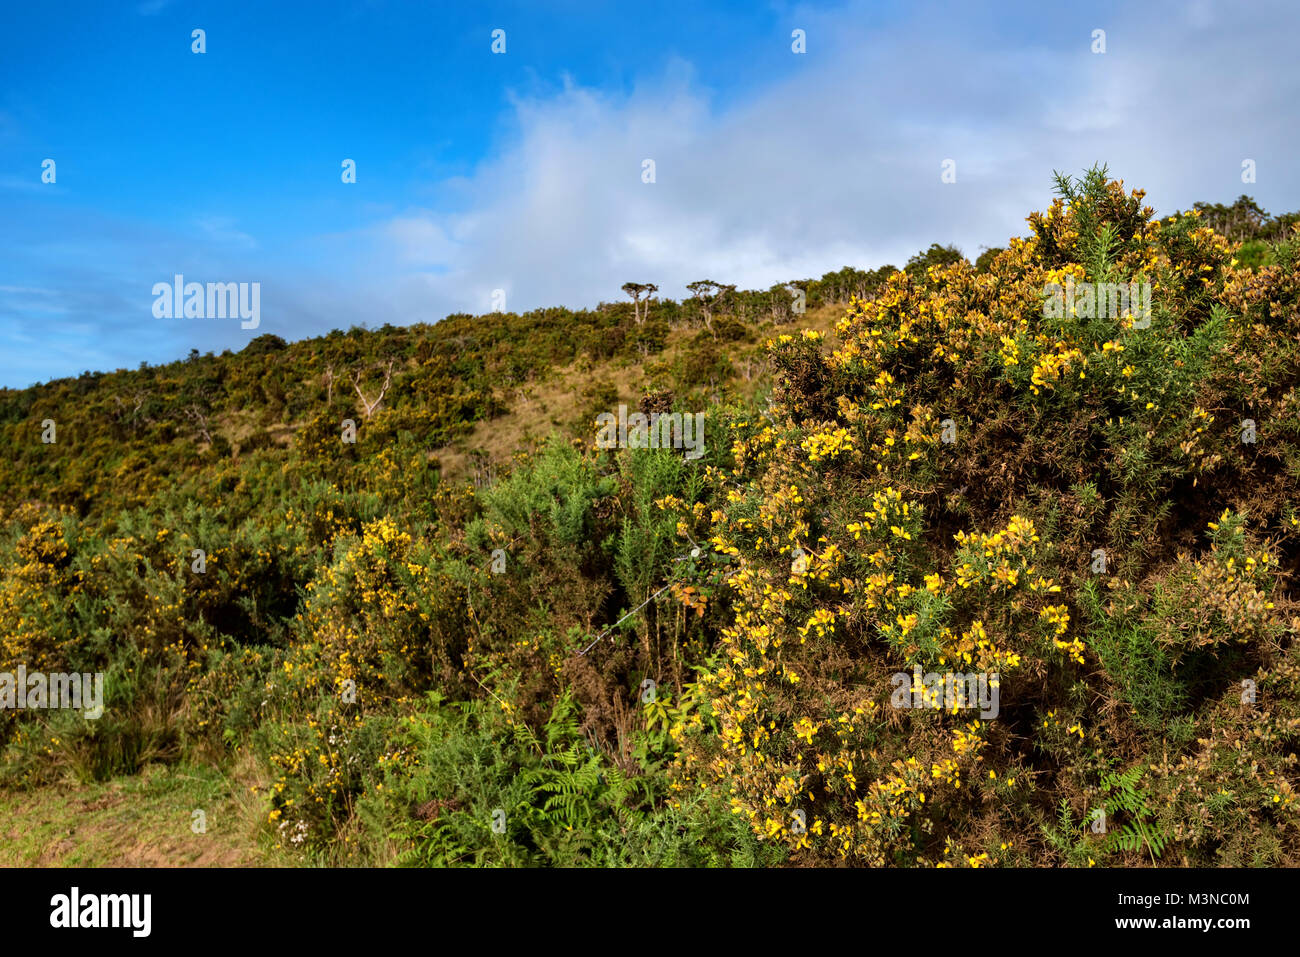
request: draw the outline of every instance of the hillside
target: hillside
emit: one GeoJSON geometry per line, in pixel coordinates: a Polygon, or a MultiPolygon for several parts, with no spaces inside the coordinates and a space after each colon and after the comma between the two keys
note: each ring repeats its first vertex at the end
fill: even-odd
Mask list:
{"type": "MultiPolygon", "coordinates": [[[[1270,218],[1247,197],[1156,220],[1141,194],[1093,169],[1028,218],[1029,234],[971,261],[937,243],[898,269],[852,270],[750,292],[703,280],[679,303],[629,283],[636,301],[347,331],[294,343],[262,334],[241,351],[0,391],[0,671],[104,673],[105,714],[94,721],[73,710],[0,712],[0,789],[26,821],[43,794],[158,801],[178,831],[131,858],[292,863],[984,866],[1300,864],[1300,694],[1300,232],[1295,214],[1270,218]],[[594,421],[622,405],[636,413],[705,413],[702,458],[671,448],[599,448],[594,421]],[[223,829],[221,850],[197,850],[181,804],[190,770],[223,829]],[[953,676],[970,676],[982,699],[953,697],[953,676]]],[[[121,825],[109,822],[100,864],[121,845],[121,825]]]]}

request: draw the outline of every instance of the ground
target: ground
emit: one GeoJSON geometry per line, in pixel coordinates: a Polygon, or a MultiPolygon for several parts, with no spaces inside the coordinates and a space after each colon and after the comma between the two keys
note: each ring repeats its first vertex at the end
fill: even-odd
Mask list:
{"type": "Polygon", "coordinates": [[[0,866],[159,867],[267,866],[275,863],[259,845],[256,833],[264,802],[250,790],[244,774],[228,774],[216,768],[151,766],[139,775],[88,784],[69,782],[21,791],[0,792],[0,866]],[[202,809],[206,818],[206,833],[194,833],[194,811],[202,809]]]}

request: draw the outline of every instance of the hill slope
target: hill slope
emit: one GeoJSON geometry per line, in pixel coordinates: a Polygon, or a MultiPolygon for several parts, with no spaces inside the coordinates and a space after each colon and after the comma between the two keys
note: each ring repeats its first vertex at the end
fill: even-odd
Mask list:
{"type": "Polygon", "coordinates": [[[1295,864],[1300,693],[1295,582],[1300,556],[1300,238],[1240,207],[1206,207],[1163,220],[1095,169],[1029,220],[1031,234],[971,263],[936,245],[900,270],[846,271],[802,284],[809,310],[795,315],[786,289],[744,294],[711,283],[691,302],[450,319],[431,327],[359,329],[290,345],[263,335],[241,353],[0,393],[5,501],[0,517],[0,670],[105,672],[106,712],[93,722],[70,710],[0,714],[5,788],[110,780],[158,765],[228,769],[251,762],[265,849],[330,863],[773,864],[784,861],[943,866],[1002,864],[1295,864]],[[593,418],[623,404],[648,412],[706,412],[702,458],[671,448],[595,448],[593,418]],[[1238,247],[1204,223],[1251,231],[1238,247]]]}

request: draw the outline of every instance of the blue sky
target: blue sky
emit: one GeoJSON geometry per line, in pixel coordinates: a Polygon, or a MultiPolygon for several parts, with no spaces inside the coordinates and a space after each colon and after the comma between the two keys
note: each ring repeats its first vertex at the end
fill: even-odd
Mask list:
{"type": "Polygon", "coordinates": [[[0,386],[181,358],[191,349],[237,349],[260,332],[296,339],[362,323],[433,321],[454,311],[486,312],[497,288],[511,310],[617,299],[622,281],[656,281],[665,296],[704,276],[750,286],[903,260],[932,241],[955,242],[970,255],[1024,232],[1024,215],[1050,201],[1050,173],[1105,162],[1160,211],[1249,193],[1270,211],[1300,209],[1298,11],[1291,2],[1106,4],[746,3],[210,3],[164,0],[112,4],[51,2],[8,6],[0,39],[0,386]],[[179,272],[192,281],[261,282],[261,326],[250,332],[234,320],[156,320],[151,286],[179,272]],[[791,30],[806,31],[807,54],[791,52],[791,30]],[[356,160],[357,183],[341,183],[342,160],[356,160]],[[506,30],[506,54],[491,53],[492,30],[506,30]],[[1241,183],[1242,160],[1256,161],[1257,183],[1241,183]],[[56,160],[56,183],[41,183],[43,159],[56,160]],[[957,183],[941,182],[943,160],[956,160],[957,183]],[[194,28],[206,31],[206,53],[190,52],[194,28]],[[1092,53],[1092,30],[1106,30],[1106,53],[1092,53]],[[643,159],[655,159],[656,182],[641,182],[643,159]]]}

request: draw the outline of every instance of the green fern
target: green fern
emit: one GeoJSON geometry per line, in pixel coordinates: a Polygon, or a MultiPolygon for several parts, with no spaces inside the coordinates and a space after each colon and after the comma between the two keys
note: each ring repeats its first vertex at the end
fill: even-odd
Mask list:
{"type": "Polygon", "coordinates": [[[1154,864],[1172,839],[1153,819],[1155,814],[1148,805],[1146,795],[1137,787],[1145,769],[1140,765],[1119,773],[1108,772],[1101,777],[1107,821],[1120,813],[1130,819],[1118,829],[1109,832],[1104,844],[1107,851],[1139,851],[1146,848],[1154,864]]]}
{"type": "MultiPolygon", "coordinates": [[[[580,825],[590,812],[596,794],[605,782],[600,755],[584,744],[572,696],[565,694],[558,701],[546,725],[546,743],[543,766],[530,768],[523,772],[522,781],[531,789],[542,822],[570,828],[580,825]]],[[[528,732],[530,746],[537,744],[535,736],[528,732]]]]}

